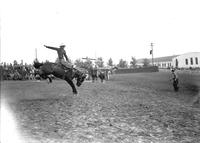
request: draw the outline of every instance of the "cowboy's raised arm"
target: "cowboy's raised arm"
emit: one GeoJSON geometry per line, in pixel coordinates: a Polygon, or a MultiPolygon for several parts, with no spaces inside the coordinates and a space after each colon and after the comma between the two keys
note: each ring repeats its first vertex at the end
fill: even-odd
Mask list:
{"type": "Polygon", "coordinates": [[[45,47],[53,50],[58,50],[58,48],[49,46],[44,45],[45,47]]]}

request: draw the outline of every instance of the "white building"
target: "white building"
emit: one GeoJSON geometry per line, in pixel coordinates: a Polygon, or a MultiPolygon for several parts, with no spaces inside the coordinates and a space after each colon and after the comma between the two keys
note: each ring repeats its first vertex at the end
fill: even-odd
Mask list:
{"type": "MultiPolygon", "coordinates": [[[[200,68],[200,52],[193,52],[189,53],[185,53],[185,54],[169,56],[163,57],[154,58],[154,65],[159,67],[160,68],[169,68],[173,67],[180,68],[200,68]]],[[[143,66],[144,60],[145,59],[140,59],[136,61],[138,66],[143,66]]],[[[151,66],[152,64],[152,59],[148,59],[148,60],[150,64],[151,66]]]]}
{"type": "MultiPolygon", "coordinates": [[[[172,67],[173,63],[172,64],[173,61],[172,60],[173,58],[178,56],[179,55],[174,55],[172,56],[161,57],[155,58],[153,59],[155,67],[156,66],[158,66],[158,68],[168,68],[172,67]]],[[[141,67],[142,66],[143,66],[144,59],[140,59],[138,60],[137,61],[137,65],[141,67]]],[[[148,59],[150,65],[152,65],[152,59],[148,59]]]]}
{"type": "MultiPolygon", "coordinates": [[[[154,58],[154,65],[159,67],[160,68],[168,68],[172,67],[173,63],[172,59],[173,61],[173,57],[174,58],[178,56],[179,55],[175,55],[171,56],[167,56],[165,57],[154,58]]],[[[152,63],[151,64],[152,66],[152,63]]]]}
{"type": "Polygon", "coordinates": [[[200,68],[200,52],[193,52],[189,53],[186,53],[173,58],[172,61],[173,64],[172,65],[173,67],[182,68],[200,68]]]}

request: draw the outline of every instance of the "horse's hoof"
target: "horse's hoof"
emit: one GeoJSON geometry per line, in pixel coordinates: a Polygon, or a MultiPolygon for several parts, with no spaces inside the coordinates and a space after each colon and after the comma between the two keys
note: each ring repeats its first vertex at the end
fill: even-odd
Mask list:
{"type": "Polygon", "coordinates": [[[78,93],[73,93],[74,96],[78,96],[78,93]]]}

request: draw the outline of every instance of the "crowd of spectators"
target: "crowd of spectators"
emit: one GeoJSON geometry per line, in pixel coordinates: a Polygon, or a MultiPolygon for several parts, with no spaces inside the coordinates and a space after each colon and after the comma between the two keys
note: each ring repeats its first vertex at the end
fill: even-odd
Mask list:
{"type": "MultiPolygon", "coordinates": [[[[0,80],[32,80],[37,79],[35,80],[39,80],[42,78],[37,74],[35,73],[38,73],[34,71],[36,70],[33,65],[34,64],[24,64],[22,60],[21,63],[18,63],[16,60],[12,63],[8,63],[4,62],[0,63],[0,74],[1,72],[0,80]]],[[[88,76],[88,78],[86,79],[90,80],[92,76],[91,70],[92,71],[94,70],[90,69],[89,69],[87,74],[88,76]]],[[[101,70],[96,71],[96,74],[100,72],[100,71],[108,75],[107,70],[105,71],[101,69],[101,70]]],[[[54,78],[53,76],[52,74],[52,78],[54,78]]],[[[106,77],[108,77],[107,75],[106,77]]]]}
{"type": "Polygon", "coordinates": [[[5,62],[0,64],[1,78],[1,80],[31,80],[35,78],[34,73],[34,69],[33,65],[29,64],[23,64],[23,62],[22,60],[20,64],[17,64],[19,63],[15,60],[12,65],[12,63],[5,63],[5,62]]]}

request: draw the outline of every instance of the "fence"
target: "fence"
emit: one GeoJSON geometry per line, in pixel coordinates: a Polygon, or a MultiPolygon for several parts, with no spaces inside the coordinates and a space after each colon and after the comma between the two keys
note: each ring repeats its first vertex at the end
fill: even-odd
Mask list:
{"type": "Polygon", "coordinates": [[[137,68],[133,68],[119,69],[115,71],[115,74],[122,74],[133,73],[137,73],[152,72],[158,72],[159,71],[157,66],[153,66],[149,67],[145,67],[137,68]]]}

